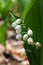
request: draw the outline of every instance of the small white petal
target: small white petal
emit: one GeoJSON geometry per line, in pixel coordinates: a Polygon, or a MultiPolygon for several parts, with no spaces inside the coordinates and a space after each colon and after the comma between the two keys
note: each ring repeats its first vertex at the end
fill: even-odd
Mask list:
{"type": "Polygon", "coordinates": [[[33,42],[33,40],[30,36],[30,38],[28,38],[27,42],[30,44],[34,43],[33,42]]]}
{"type": "Polygon", "coordinates": [[[33,33],[33,32],[30,28],[27,33],[30,37],[31,34],[32,37],[33,33]]]}
{"type": "Polygon", "coordinates": [[[23,39],[24,40],[26,41],[28,39],[28,35],[26,34],[24,34],[23,39]]]}
{"type": "Polygon", "coordinates": [[[41,47],[41,44],[38,42],[37,42],[34,44],[38,47],[41,47]]]}
{"type": "Polygon", "coordinates": [[[16,35],[16,39],[20,40],[21,38],[22,40],[22,36],[23,35],[20,34],[16,35]]]}
{"type": "Polygon", "coordinates": [[[17,30],[21,29],[21,25],[18,25],[14,28],[17,30]]]}
{"type": "Polygon", "coordinates": [[[18,24],[20,24],[22,20],[21,19],[17,19],[15,22],[18,24]]]}
{"type": "Polygon", "coordinates": [[[21,25],[18,25],[15,27],[16,31],[17,34],[21,33],[21,25]]]}
{"type": "Polygon", "coordinates": [[[15,23],[14,21],[12,24],[12,28],[13,26],[15,28],[17,25],[16,21],[15,23]]]}

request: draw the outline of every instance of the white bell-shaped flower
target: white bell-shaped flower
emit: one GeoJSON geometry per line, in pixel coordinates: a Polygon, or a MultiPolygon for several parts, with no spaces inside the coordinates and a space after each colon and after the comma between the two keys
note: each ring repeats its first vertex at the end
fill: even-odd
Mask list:
{"type": "Polygon", "coordinates": [[[20,29],[16,30],[17,35],[18,34],[22,32],[21,31],[23,30],[20,29]]]}
{"type": "Polygon", "coordinates": [[[32,44],[33,43],[33,39],[30,37],[29,39],[28,37],[28,41],[27,39],[28,44],[32,44]]]}
{"type": "Polygon", "coordinates": [[[17,30],[21,29],[21,25],[18,25],[14,28],[17,30]]]}
{"type": "Polygon", "coordinates": [[[28,38],[28,35],[26,34],[24,34],[23,39],[25,42],[28,38]]]}
{"type": "Polygon", "coordinates": [[[17,25],[16,21],[15,23],[14,21],[12,24],[12,28],[13,26],[15,28],[17,25]]]}
{"type": "Polygon", "coordinates": [[[16,39],[21,40],[22,39],[22,35],[21,34],[17,34],[16,37],[16,39]]]}
{"type": "Polygon", "coordinates": [[[18,25],[15,27],[16,31],[17,34],[21,33],[21,29],[22,31],[21,26],[22,25],[18,25]]]}
{"type": "Polygon", "coordinates": [[[22,21],[22,19],[17,19],[15,22],[18,24],[20,24],[22,21]]]}
{"type": "Polygon", "coordinates": [[[31,36],[33,35],[33,32],[30,28],[27,33],[30,37],[31,36]]]}
{"type": "Polygon", "coordinates": [[[36,42],[35,45],[37,47],[41,47],[41,44],[38,42],[36,42]]]}

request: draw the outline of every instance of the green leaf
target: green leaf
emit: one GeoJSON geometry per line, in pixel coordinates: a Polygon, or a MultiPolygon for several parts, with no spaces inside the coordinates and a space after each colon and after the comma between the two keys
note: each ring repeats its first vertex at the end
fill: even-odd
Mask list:
{"type": "Polygon", "coordinates": [[[35,53],[35,49],[32,49],[32,51],[34,52],[30,53],[30,56],[28,52],[28,56],[30,59],[30,65],[43,65],[43,0],[36,0],[35,4],[32,6],[25,17],[25,24],[26,26],[31,28],[33,31],[33,38],[35,42],[37,41],[41,43],[42,45],[42,47],[37,50],[36,51],[35,53]]]}
{"type": "Polygon", "coordinates": [[[19,0],[20,5],[22,9],[21,17],[24,19],[27,13],[34,4],[36,0],[19,0]]]}
{"type": "Polygon", "coordinates": [[[2,13],[2,11],[5,6],[5,1],[4,0],[0,0],[0,13],[2,13]]]}
{"type": "Polygon", "coordinates": [[[7,29],[6,25],[6,22],[2,21],[5,22],[1,25],[0,26],[0,41],[4,46],[5,44],[6,36],[5,38],[7,29]]]}
{"type": "Polygon", "coordinates": [[[11,8],[13,4],[11,0],[6,0],[6,4],[4,10],[3,8],[2,15],[3,19],[5,19],[8,15],[11,8]]]}

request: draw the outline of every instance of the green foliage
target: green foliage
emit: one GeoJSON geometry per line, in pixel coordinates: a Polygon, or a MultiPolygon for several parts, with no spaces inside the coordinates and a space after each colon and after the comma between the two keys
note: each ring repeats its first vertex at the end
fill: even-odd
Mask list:
{"type": "Polygon", "coordinates": [[[7,30],[5,29],[7,29],[6,24],[6,22],[2,21],[4,22],[0,27],[0,41],[4,46],[5,44],[5,40],[6,32],[7,30]]]}
{"type": "Polygon", "coordinates": [[[24,19],[27,13],[31,8],[34,4],[36,0],[19,0],[20,5],[22,9],[21,17],[24,19]]]}
{"type": "Polygon", "coordinates": [[[43,65],[43,50],[42,52],[43,48],[43,1],[39,0],[41,1],[37,0],[39,1],[36,1],[34,5],[32,7],[28,12],[25,18],[25,23],[27,27],[29,26],[33,31],[34,34],[33,35],[34,41],[38,41],[42,44],[42,48],[35,52],[37,53],[35,53],[33,48],[32,51],[34,52],[29,55],[31,56],[30,61],[31,65],[43,65]],[[37,57],[37,55],[38,55],[38,56],[37,57]]]}
{"type": "MultiPolygon", "coordinates": [[[[22,12],[22,16],[24,18],[25,21],[25,24],[28,27],[29,26],[33,30],[33,38],[34,38],[34,41],[39,41],[42,44],[42,47],[40,49],[38,49],[38,51],[35,50],[34,52],[34,49],[32,49],[32,53],[30,53],[28,52],[28,55],[30,59],[30,63],[31,63],[31,65],[43,65],[43,0],[39,0],[37,1],[37,0],[36,1],[34,0],[32,1],[32,0],[30,0],[30,3],[27,3],[29,0],[27,2],[23,0],[20,0],[21,3],[21,5],[23,8],[22,9],[23,12],[22,12]],[[24,2],[24,3],[23,2],[24,2]],[[27,4],[26,3],[27,3],[27,4]]],[[[27,46],[25,45],[25,48],[28,49],[29,46],[27,46]]]]}
{"type": "Polygon", "coordinates": [[[6,0],[6,4],[2,12],[2,16],[4,20],[9,14],[9,12],[13,4],[11,1],[12,0],[6,0]]]}
{"type": "Polygon", "coordinates": [[[6,1],[5,0],[0,0],[0,19],[2,19],[3,22],[4,22],[4,24],[0,26],[0,41],[1,43],[5,44],[5,35],[6,35],[7,23],[8,22],[8,15],[9,15],[9,11],[10,11],[10,9],[13,4],[11,1],[11,0],[6,0],[6,1]],[[7,20],[6,19],[7,19],[7,20]],[[6,20],[6,21],[5,20],[6,20]]]}

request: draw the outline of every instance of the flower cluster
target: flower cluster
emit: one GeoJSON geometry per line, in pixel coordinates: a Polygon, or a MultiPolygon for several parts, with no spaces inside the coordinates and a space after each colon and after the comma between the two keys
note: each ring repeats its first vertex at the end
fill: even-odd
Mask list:
{"type": "MultiPolygon", "coordinates": [[[[26,41],[29,45],[35,45],[37,49],[38,47],[41,47],[41,44],[39,42],[36,42],[35,44],[32,37],[33,36],[33,31],[29,27],[28,30],[26,31],[26,33],[23,34],[22,36],[23,31],[22,31],[22,26],[24,23],[23,23],[24,21],[22,19],[16,19],[17,20],[12,23],[12,26],[16,30],[16,38],[17,40],[23,40],[23,42],[26,41]],[[34,43],[34,44],[33,43],[34,43]]],[[[24,44],[24,43],[23,43],[24,44]]]]}

